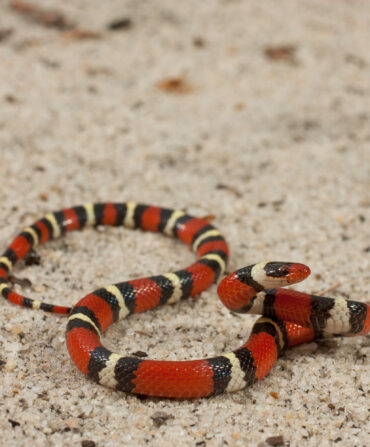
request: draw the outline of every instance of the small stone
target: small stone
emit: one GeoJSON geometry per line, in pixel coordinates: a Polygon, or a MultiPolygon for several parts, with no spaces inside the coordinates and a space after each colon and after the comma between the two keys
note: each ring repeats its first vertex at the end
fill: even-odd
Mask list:
{"type": "Polygon", "coordinates": [[[14,335],[18,335],[23,334],[23,330],[20,325],[15,325],[11,327],[10,332],[14,335]]]}
{"type": "Polygon", "coordinates": [[[78,426],[78,422],[76,418],[70,418],[65,421],[67,426],[71,429],[79,427],[78,426]]]}
{"type": "Polygon", "coordinates": [[[6,363],[5,367],[5,371],[8,372],[13,372],[16,367],[16,363],[12,360],[8,360],[6,363]]]}
{"type": "Polygon", "coordinates": [[[81,442],[81,446],[84,447],[96,447],[96,443],[94,441],[90,440],[84,440],[81,442]]]}
{"type": "Polygon", "coordinates": [[[267,438],[265,442],[270,446],[280,446],[284,444],[284,439],[282,435],[277,435],[279,436],[275,436],[267,438]]]}

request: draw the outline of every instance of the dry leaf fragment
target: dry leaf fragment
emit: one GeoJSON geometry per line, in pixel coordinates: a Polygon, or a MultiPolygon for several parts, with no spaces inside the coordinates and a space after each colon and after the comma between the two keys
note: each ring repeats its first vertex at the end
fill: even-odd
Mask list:
{"type": "Polygon", "coordinates": [[[62,34],[62,38],[68,41],[77,40],[99,39],[101,38],[101,34],[97,32],[89,30],[79,29],[76,28],[69,31],[65,32],[62,34]]]}
{"type": "Polygon", "coordinates": [[[281,61],[288,62],[293,63],[291,62],[296,62],[296,47],[293,45],[280,45],[278,46],[270,46],[265,48],[264,52],[266,57],[274,61],[281,61]]]}
{"type": "Polygon", "coordinates": [[[34,22],[44,26],[49,27],[56,28],[61,30],[70,29],[73,25],[61,12],[54,10],[50,10],[38,7],[32,3],[19,0],[11,0],[10,6],[13,10],[19,13],[28,18],[34,22]]]}
{"type": "Polygon", "coordinates": [[[183,78],[166,78],[156,84],[159,89],[169,93],[183,94],[191,92],[193,89],[189,83],[183,78]]]}
{"type": "Polygon", "coordinates": [[[274,391],[270,391],[270,393],[271,397],[272,397],[277,400],[279,397],[278,393],[274,391]]]}

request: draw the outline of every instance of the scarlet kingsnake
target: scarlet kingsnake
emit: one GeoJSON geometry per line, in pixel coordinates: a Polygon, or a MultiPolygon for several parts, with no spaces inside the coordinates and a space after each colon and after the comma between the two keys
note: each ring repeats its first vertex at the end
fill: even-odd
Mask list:
{"type": "Polygon", "coordinates": [[[173,303],[200,293],[209,287],[223,275],[228,259],[229,249],[221,233],[206,220],[190,216],[182,211],[128,202],[124,203],[91,203],[51,213],[23,230],[12,242],[0,259],[0,290],[3,297],[15,304],[51,312],[69,314],[66,333],[67,345],[71,358],[80,370],[98,383],[123,391],[154,396],[183,398],[211,396],[222,392],[239,390],[266,376],[281,353],[288,347],[324,337],[358,335],[370,333],[370,305],[360,302],[316,296],[276,287],[292,284],[305,279],[310,272],[309,268],[299,263],[266,262],[243,268],[226,276],[219,285],[218,294],[225,305],[234,312],[261,314],[254,326],[247,342],[234,352],[207,359],[188,361],[154,361],[131,356],[124,357],[111,352],[101,344],[100,335],[114,322],[134,313],[142,312],[166,303],[173,303]],[[7,277],[13,266],[36,246],[70,231],[98,225],[122,225],[126,227],[158,232],[181,239],[197,253],[199,259],[187,268],[171,273],[123,282],[98,289],[81,299],[74,307],[56,306],[22,296],[11,290],[7,277]]]}

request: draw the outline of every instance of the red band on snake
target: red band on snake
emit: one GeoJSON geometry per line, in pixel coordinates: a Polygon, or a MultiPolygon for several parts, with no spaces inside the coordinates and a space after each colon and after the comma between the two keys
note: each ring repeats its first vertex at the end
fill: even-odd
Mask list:
{"type": "Polygon", "coordinates": [[[219,280],[225,271],[229,254],[227,243],[221,233],[206,220],[190,216],[182,211],[128,202],[87,204],[51,213],[23,230],[12,242],[0,259],[0,290],[3,297],[14,304],[55,313],[69,314],[66,333],[67,345],[72,360],[80,370],[98,383],[123,391],[145,395],[180,398],[204,397],[239,390],[266,376],[282,352],[288,347],[325,337],[363,335],[370,332],[370,305],[356,301],[315,296],[280,287],[304,280],[311,271],[303,264],[284,262],[265,262],[246,267],[228,275],[219,284],[218,293],[221,300],[233,312],[250,313],[263,315],[257,321],[247,342],[235,351],[212,358],[187,361],[157,361],[116,354],[103,346],[100,339],[102,333],[113,323],[131,314],[145,311],[166,303],[175,303],[180,300],[197,295],[219,280]],[[198,258],[195,263],[179,271],[115,284],[98,289],[84,297],[72,308],[49,304],[15,293],[7,281],[12,267],[36,246],[70,231],[98,225],[123,225],[128,228],[139,228],[179,238],[197,253],[198,258]]]}

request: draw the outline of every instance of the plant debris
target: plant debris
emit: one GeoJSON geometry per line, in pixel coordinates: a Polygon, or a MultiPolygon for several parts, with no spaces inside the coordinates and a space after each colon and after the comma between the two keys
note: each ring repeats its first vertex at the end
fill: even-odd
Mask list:
{"type": "Polygon", "coordinates": [[[97,32],[91,30],[87,30],[75,28],[69,31],[67,31],[62,34],[62,38],[68,41],[77,40],[101,39],[101,34],[97,32]]]}
{"type": "Polygon", "coordinates": [[[4,98],[6,102],[11,103],[9,104],[14,104],[18,102],[16,97],[10,94],[6,94],[4,98]]]}
{"type": "Polygon", "coordinates": [[[101,38],[101,34],[95,31],[76,28],[74,24],[62,13],[56,10],[52,10],[41,8],[30,2],[26,2],[19,0],[12,0],[10,7],[15,11],[31,21],[43,26],[51,28],[55,28],[63,32],[62,37],[67,40],[76,40],[99,39],[101,38]]]}
{"type": "Polygon", "coordinates": [[[339,282],[334,285],[321,292],[320,291],[320,295],[324,295],[334,291],[335,290],[341,286],[342,284],[343,283],[339,282]]]}
{"type": "Polygon", "coordinates": [[[8,421],[12,426],[13,428],[17,426],[20,426],[20,423],[12,419],[8,419],[8,421]]]}
{"type": "Polygon", "coordinates": [[[7,39],[8,38],[13,34],[14,30],[11,28],[8,28],[4,29],[0,29],[0,42],[7,39]]]}
{"type": "Polygon", "coordinates": [[[233,194],[237,197],[242,197],[242,194],[235,188],[229,185],[221,183],[219,183],[216,185],[216,189],[219,190],[225,190],[233,194]]]}
{"type": "Polygon", "coordinates": [[[121,30],[125,29],[126,30],[132,27],[133,24],[131,19],[127,17],[125,17],[123,18],[117,19],[112,21],[107,25],[107,29],[114,31],[121,30]]]}
{"type": "Polygon", "coordinates": [[[142,358],[146,357],[149,355],[146,352],[142,351],[137,351],[133,353],[132,354],[132,355],[142,358]]]}
{"type": "Polygon", "coordinates": [[[279,436],[275,436],[267,438],[265,442],[269,445],[272,446],[280,446],[284,444],[284,439],[282,435],[277,435],[279,436]]]}
{"type": "Polygon", "coordinates": [[[19,0],[12,0],[10,4],[11,9],[22,15],[32,21],[46,27],[55,28],[61,30],[66,30],[72,28],[73,26],[72,22],[66,18],[64,14],[56,10],[52,10],[41,8],[37,6],[30,2],[26,2],[19,0]]]}
{"type": "Polygon", "coordinates": [[[41,256],[33,249],[31,249],[29,253],[25,256],[24,261],[26,265],[27,266],[36,265],[40,265],[41,263],[41,256]]]}
{"type": "Polygon", "coordinates": [[[216,220],[216,216],[212,214],[208,215],[206,215],[200,218],[208,222],[212,222],[215,218],[216,220]]]}
{"type": "Polygon", "coordinates": [[[159,427],[164,424],[167,420],[172,419],[175,417],[162,411],[156,411],[151,417],[155,426],[159,427]]]}
{"type": "Polygon", "coordinates": [[[151,334],[148,333],[140,330],[136,330],[135,332],[140,335],[146,336],[148,337],[152,337],[151,334]]]}
{"type": "Polygon", "coordinates": [[[194,37],[193,41],[193,45],[196,47],[201,48],[203,48],[206,44],[205,40],[201,37],[197,36],[199,37],[194,37]]]}
{"type": "Polygon", "coordinates": [[[167,78],[160,81],[157,83],[157,87],[161,90],[167,92],[167,93],[184,94],[191,92],[193,89],[191,85],[183,78],[167,78]]]}
{"type": "Polygon", "coordinates": [[[267,58],[273,61],[279,61],[291,63],[296,63],[296,52],[297,48],[293,45],[280,45],[278,46],[269,46],[264,49],[264,53],[267,58]]]}
{"type": "Polygon", "coordinates": [[[13,275],[9,275],[8,278],[9,283],[18,285],[22,287],[28,287],[32,286],[32,282],[27,278],[20,278],[13,275]]]}
{"type": "Polygon", "coordinates": [[[94,441],[90,440],[82,440],[81,442],[81,446],[84,447],[96,447],[96,443],[94,441]]]}
{"type": "Polygon", "coordinates": [[[275,208],[277,208],[281,206],[285,203],[285,199],[279,199],[270,202],[266,202],[262,201],[263,202],[258,202],[257,205],[259,208],[263,208],[269,205],[271,205],[275,208]]]}

